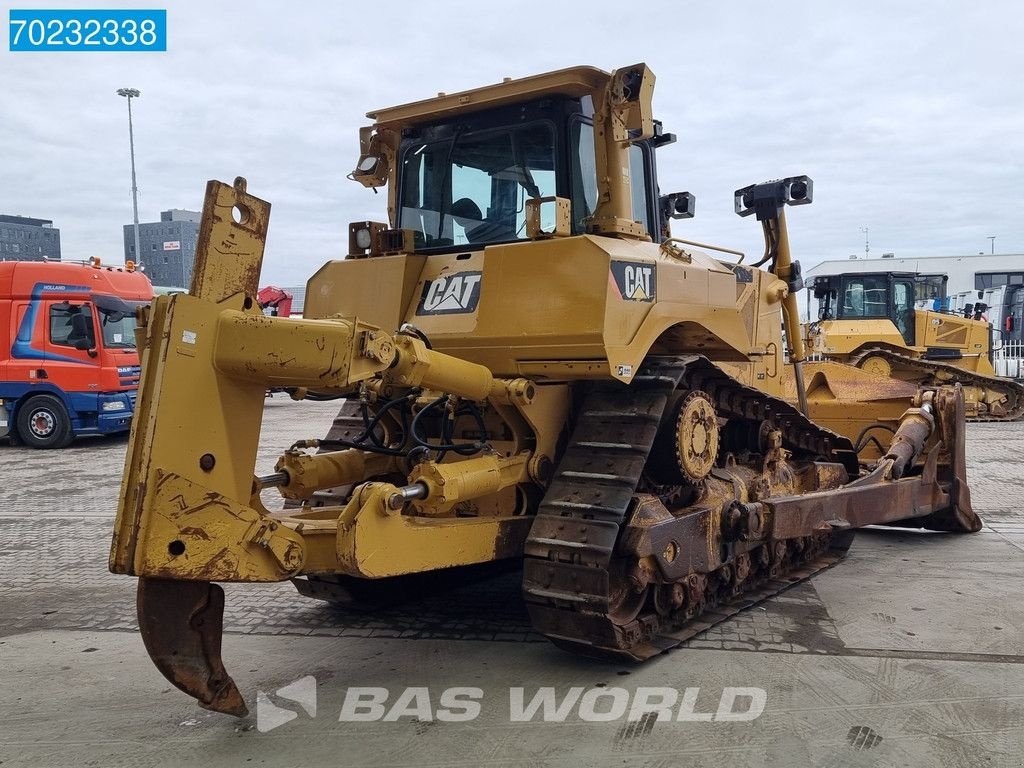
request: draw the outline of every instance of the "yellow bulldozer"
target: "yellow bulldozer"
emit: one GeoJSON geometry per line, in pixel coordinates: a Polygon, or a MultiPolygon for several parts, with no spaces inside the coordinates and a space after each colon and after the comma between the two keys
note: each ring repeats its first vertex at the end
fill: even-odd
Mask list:
{"type": "Polygon", "coordinates": [[[984,421],[1012,421],[1024,417],[1024,385],[996,375],[991,357],[993,327],[981,317],[982,310],[967,313],[917,308],[915,299],[922,294],[941,303],[945,298],[944,280],[910,273],[849,273],[816,277],[812,289],[819,302],[819,320],[804,326],[805,341],[811,352],[826,359],[847,363],[879,377],[897,378],[920,386],[960,383],[964,389],[967,419],[984,421]]]}
{"type": "Polygon", "coordinates": [[[673,140],[651,116],[654,73],[642,63],[609,72],[582,66],[372,112],[352,178],[369,188],[388,187],[388,221],[351,223],[347,258],[328,262],[308,281],[303,318],[265,317],[256,300],[271,205],[249,193],[245,180],[208,184],[190,294],[158,297],[139,316],[137,335],[144,365],[110,556],[111,571],[138,577],[138,624],[148,652],[164,676],[207,708],[240,716],[247,706],[221,659],[225,582],[293,581],[302,594],[344,601],[353,587],[502,561],[521,565],[523,595],[535,628],[563,648],[594,655],[644,660],[837,561],[860,525],[889,524],[946,531],[977,531],[964,469],[963,398],[958,386],[917,387],[855,407],[829,396],[825,373],[812,368],[805,384],[795,293],[802,283],[790,255],[784,209],[812,201],[811,179],[794,177],[738,189],[735,208],[761,222],[767,249],[760,262],[745,267],[742,254],[670,237],[668,220],[692,215],[692,195],[658,193],[655,153],[673,140]],[[266,389],[285,388],[297,399],[346,398],[329,436],[298,434],[270,474],[254,474],[266,389]],[[869,460],[854,449],[858,433],[883,425],[886,444],[869,460]],[[290,505],[271,511],[260,497],[275,487],[290,505]],[[793,401],[783,398],[787,373],[797,383],[793,401]]]}

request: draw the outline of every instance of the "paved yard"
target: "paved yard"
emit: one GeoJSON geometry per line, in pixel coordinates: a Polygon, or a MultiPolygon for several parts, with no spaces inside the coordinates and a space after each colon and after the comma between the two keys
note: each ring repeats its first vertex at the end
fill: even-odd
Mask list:
{"type": "MultiPolygon", "coordinates": [[[[369,615],[347,612],[299,597],[289,584],[229,587],[224,658],[254,712],[257,688],[288,707],[276,690],[305,676],[315,677],[316,716],[305,713],[267,733],[256,730],[254,716],[239,720],[201,710],[160,676],[145,654],[134,624],[134,580],[107,573],[106,558],[126,443],[124,438],[91,439],[59,453],[0,447],[0,766],[352,765],[403,766],[451,765],[798,766],[1020,766],[1024,764],[1024,481],[1024,423],[969,425],[968,446],[972,492],[986,529],[972,536],[876,530],[860,532],[846,561],[643,666],[592,662],[561,652],[530,630],[514,573],[369,615]],[[684,719],[587,722],[582,702],[558,722],[513,722],[516,688],[528,699],[546,686],[561,700],[579,686],[606,711],[623,695],[633,701],[648,688],[697,689],[684,719]],[[388,710],[408,687],[422,687],[415,712],[389,721],[339,722],[356,687],[386,688],[388,710]],[[764,714],[750,722],[711,721],[726,688],[764,689],[764,714]],[[479,689],[479,716],[467,722],[444,721],[440,696],[452,687],[479,689]]],[[[336,410],[334,403],[295,403],[279,396],[268,403],[258,472],[271,470],[276,453],[295,439],[322,435],[336,410]]]]}

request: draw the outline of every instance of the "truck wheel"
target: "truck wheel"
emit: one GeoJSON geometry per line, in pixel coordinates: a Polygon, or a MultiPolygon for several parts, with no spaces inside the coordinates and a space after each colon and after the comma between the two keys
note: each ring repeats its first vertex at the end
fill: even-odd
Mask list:
{"type": "Polygon", "coordinates": [[[59,399],[51,395],[37,395],[30,398],[18,407],[16,423],[19,438],[25,444],[34,448],[59,448],[67,446],[73,438],[70,419],[66,409],[59,399]]]}

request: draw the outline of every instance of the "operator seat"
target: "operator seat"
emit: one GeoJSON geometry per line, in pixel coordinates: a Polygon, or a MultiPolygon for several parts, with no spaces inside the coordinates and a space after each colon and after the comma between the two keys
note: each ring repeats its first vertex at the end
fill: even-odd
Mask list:
{"type": "Polygon", "coordinates": [[[464,228],[467,239],[472,244],[502,241],[515,239],[514,233],[506,227],[498,223],[486,220],[478,206],[472,199],[465,197],[453,202],[451,209],[451,215],[464,228]]]}

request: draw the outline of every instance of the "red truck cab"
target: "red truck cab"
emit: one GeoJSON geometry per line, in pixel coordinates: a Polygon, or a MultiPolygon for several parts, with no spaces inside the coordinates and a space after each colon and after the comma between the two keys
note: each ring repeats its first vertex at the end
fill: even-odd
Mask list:
{"type": "Polygon", "coordinates": [[[140,373],[140,364],[134,337],[136,307],[150,303],[154,293],[150,280],[132,267],[104,267],[96,260],[89,264],[45,262],[0,262],[0,438],[9,435],[29,446],[40,448],[67,446],[76,435],[117,433],[129,429],[140,373]]]}

